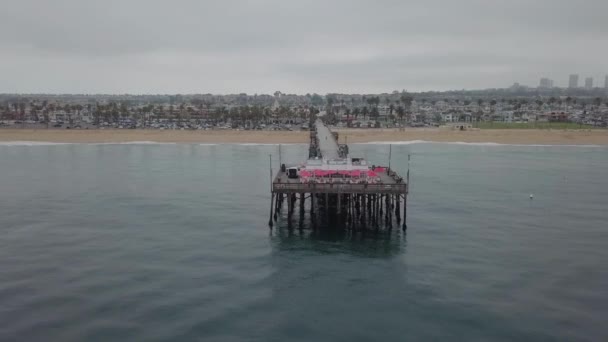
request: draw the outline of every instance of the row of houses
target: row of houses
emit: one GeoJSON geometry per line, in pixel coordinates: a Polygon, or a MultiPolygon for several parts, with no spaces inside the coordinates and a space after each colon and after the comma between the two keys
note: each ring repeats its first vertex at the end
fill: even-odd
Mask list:
{"type": "MultiPolygon", "coordinates": [[[[560,105],[552,106],[547,104],[519,106],[516,110],[513,106],[503,105],[480,106],[476,105],[447,105],[443,103],[439,105],[419,105],[413,106],[404,115],[404,120],[410,124],[419,123],[428,123],[481,122],[502,122],[509,123],[542,122],[578,122],[594,124],[603,123],[608,124],[608,107],[605,103],[598,106],[588,106],[560,105]]],[[[394,107],[377,105],[377,116],[368,115],[371,119],[382,123],[398,121],[397,113],[394,107]]],[[[358,121],[361,116],[358,112],[355,116],[352,110],[338,109],[337,114],[340,121],[358,121]]]]}
{"type": "MultiPolygon", "coordinates": [[[[546,104],[538,105],[530,104],[516,107],[511,104],[497,103],[483,105],[477,104],[449,103],[445,101],[437,101],[433,103],[417,103],[413,100],[411,108],[403,114],[404,122],[411,124],[421,124],[467,122],[504,122],[508,123],[527,122],[577,122],[597,124],[608,124],[608,106],[605,102],[597,106],[588,106],[571,104],[553,105],[546,104]]],[[[296,107],[282,107],[276,99],[272,106],[263,108],[244,106],[195,106],[190,104],[173,107],[163,106],[135,106],[121,109],[120,114],[113,112],[114,118],[134,118],[147,120],[164,119],[204,120],[222,118],[254,120],[261,121],[260,116],[268,123],[293,123],[295,119],[304,119],[310,115],[310,108],[296,107]]],[[[95,107],[74,110],[54,109],[34,109],[26,106],[22,111],[12,110],[0,112],[0,119],[9,120],[45,121],[47,117],[50,122],[73,122],[93,123],[97,120],[95,107]]],[[[334,112],[338,120],[344,123],[369,120],[386,125],[400,121],[395,106],[379,105],[374,107],[374,116],[369,109],[364,116],[362,111],[340,105],[334,105],[334,112]]],[[[107,109],[104,116],[108,115],[107,109]]]]}

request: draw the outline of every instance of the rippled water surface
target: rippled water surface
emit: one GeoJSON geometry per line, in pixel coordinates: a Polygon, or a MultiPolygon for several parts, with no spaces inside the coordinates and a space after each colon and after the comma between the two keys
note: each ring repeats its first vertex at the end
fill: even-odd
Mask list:
{"type": "MultiPolygon", "coordinates": [[[[412,154],[412,176],[407,235],[399,230],[359,233],[336,230],[288,229],[283,217],[271,232],[267,225],[270,206],[268,156],[272,153],[276,170],[278,146],[226,145],[133,145],[70,145],[0,146],[0,340],[29,341],[130,341],[153,340],[258,341],[459,340],[559,340],[598,341],[608,339],[605,321],[608,314],[608,148],[598,147],[484,146],[421,144],[393,146],[393,166],[405,172],[408,152],[412,154]]],[[[353,145],[352,152],[384,165],[389,151],[387,145],[353,145]]],[[[306,155],[307,145],[291,145],[282,147],[284,161],[298,161],[306,155]]]]}

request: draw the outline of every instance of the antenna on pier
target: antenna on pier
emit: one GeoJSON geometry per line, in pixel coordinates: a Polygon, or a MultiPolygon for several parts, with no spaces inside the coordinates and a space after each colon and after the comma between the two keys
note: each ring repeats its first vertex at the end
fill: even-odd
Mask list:
{"type": "Polygon", "coordinates": [[[392,148],[392,144],[389,144],[389,160],[388,167],[390,171],[391,168],[391,164],[392,148]]]}
{"type": "Polygon", "coordinates": [[[281,148],[281,144],[279,144],[279,166],[282,165],[282,157],[281,148]]]}

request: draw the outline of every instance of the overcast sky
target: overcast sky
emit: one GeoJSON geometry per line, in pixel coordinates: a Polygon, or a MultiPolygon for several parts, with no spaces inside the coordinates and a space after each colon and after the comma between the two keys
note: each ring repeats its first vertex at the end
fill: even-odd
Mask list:
{"type": "Polygon", "coordinates": [[[406,89],[412,91],[506,87],[515,82],[536,86],[540,77],[551,77],[559,87],[566,85],[569,73],[595,77],[595,85],[602,85],[608,70],[608,0],[466,0],[376,1],[342,0],[234,0],[211,1],[201,0],[0,0],[0,92],[55,93],[271,93],[277,90],[289,93],[328,92],[370,93],[406,89]]]}

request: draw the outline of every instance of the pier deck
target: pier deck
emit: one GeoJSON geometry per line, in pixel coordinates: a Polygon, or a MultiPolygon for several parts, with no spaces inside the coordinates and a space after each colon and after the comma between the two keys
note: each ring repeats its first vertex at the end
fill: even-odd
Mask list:
{"type": "Polygon", "coordinates": [[[408,190],[406,183],[399,183],[385,172],[378,173],[379,183],[358,184],[342,183],[338,181],[331,183],[303,183],[298,179],[288,178],[286,173],[279,171],[273,182],[273,191],[287,193],[329,193],[333,194],[344,193],[371,194],[379,193],[386,194],[406,194],[408,190]]]}
{"type": "Polygon", "coordinates": [[[322,156],[326,159],[338,159],[339,155],[338,151],[339,149],[338,144],[335,140],[328,127],[318,118],[315,123],[317,137],[319,142],[319,146],[322,156]]]}
{"type": "Polygon", "coordinates": [[[293,178],[287,177],[290,170],[283,166],[284,170],[280,170],[273,179],[271,189],[271,205],[269,225],[272,227],[286,201],[288,210],[287,217],[289,226],[297,203],[299,204],[300,225],[305,216],[310,218],[316,226],[320,211],[329,223],[332,216],[336,223],[353,228],[360,226],[374,226],[378,228],[384,217],[384,226],[391,228],[393,216],[399,224],[403,216],[403,229],[406,229],[408,183],[404,179],[388,168],[370,168],[368,163],[360,158],[351,158],[348,154],[348,146],[337,144],[336,137],[321,120],[317,118],[311,137],[308,162],[302,167],[292,169],[293,178]],[[309,216],[304,214],[308,206],[309,216]]]}

